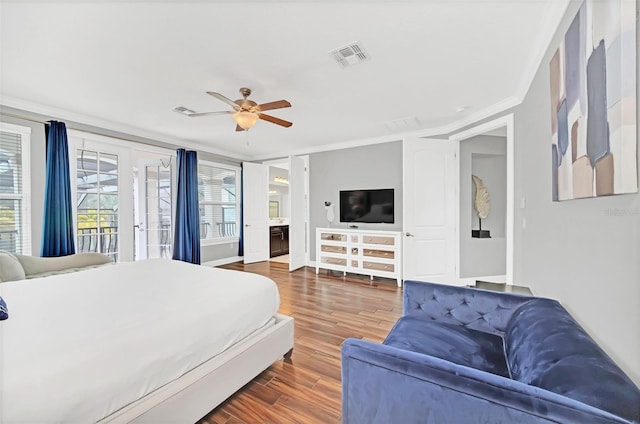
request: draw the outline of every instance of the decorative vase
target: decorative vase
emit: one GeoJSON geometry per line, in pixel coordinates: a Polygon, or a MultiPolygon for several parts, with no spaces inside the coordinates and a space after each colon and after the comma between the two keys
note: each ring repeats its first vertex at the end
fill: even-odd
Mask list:
{"type": "Polygon", "coordinates": [[[325,206],[326,211],[327,215],[328,226],[330,227],[335,218],[334,213],[333,204],[329,204],[328,206],[325,206]]]}

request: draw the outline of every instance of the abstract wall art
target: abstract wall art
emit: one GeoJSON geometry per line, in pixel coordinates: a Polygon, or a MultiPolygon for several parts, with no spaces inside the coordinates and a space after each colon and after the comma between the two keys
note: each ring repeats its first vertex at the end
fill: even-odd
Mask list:
{"type": "Polygon", "coordinates": [[[584,0],[550,62],[551,115],[552,131],[552,197],[554,201],[638,192],[636,118],[636,2],[628,0],[584,0]]]}

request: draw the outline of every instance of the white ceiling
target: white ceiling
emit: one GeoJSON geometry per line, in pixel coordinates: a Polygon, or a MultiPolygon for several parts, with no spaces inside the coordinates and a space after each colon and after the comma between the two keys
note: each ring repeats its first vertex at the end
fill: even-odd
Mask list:
{"type": "Polygon", "coordinates": [[[435,134],[455,130],[459,126],[518,103],[524,95],[569,0],[278,1],[54,1],[0,1],[0,104],[51,116],[221,153],[244,159],[272,157],[321,150],[331,146],[399,139],[402,133],[435,134]],[[213,90],[235,100],[241,97],[237,90],[244,85],[254,90],[250,98],[259,103],[287,98],[293,107],[267,112],[295,124],[288,129],[261,120],[248,132],[237,133],[231,115],[190,118],[171,111],[181,105],[198,112],[228,110],[227,105],[205,93],[213,90]],[[327,52],[358,40],[370,56],[368,61],[343,69],[327,52]],[[420,124],[390,131],[384,123],[407,118],[420,124]]]}

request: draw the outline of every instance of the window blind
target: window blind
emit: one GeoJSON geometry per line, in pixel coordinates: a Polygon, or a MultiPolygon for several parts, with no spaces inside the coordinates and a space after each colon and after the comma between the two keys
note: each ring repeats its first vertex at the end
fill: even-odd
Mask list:
{"type": "Polygon", "coordinates": [[[25,188],[26,170],[24,165],[28,162],[25,145],[29,141],[24,139],[23,134],[15,132],[1,130],[0,135],[0,249],[21,254],[31,254],[31,247],[29,229],[29,204],[28,187],[25,188]]]}
{"type": "Polygon", "coordinates": [[[200,210],[201,240],[212,240],[237,236],[238,216],[239,209],[238,205],[239,199],[237,195],[238,191],[238,170],[200,163],[198,170],[198,190],[200,210]]]}

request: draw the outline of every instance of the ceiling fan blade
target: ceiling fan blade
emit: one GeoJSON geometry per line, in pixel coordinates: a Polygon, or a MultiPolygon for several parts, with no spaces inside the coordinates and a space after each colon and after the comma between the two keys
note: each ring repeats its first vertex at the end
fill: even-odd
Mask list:
{"type": "Polygon", "coordinates": [[[186,116],[193,117],[198,117],[211,115],[228,114],[236,113],[233,111],[216,111],[212,112],[208,112],[196,113],[186,115],[186,116]]]}
{"type": "Polygon", "coordinates": [[[238,125],[236,125],[236,127],[235,131],[245,131],[245,129],[244,129],[238,125]]]}
{"type": "Polygon", "coordinates": [[[275,101],[267,103],[261,104],[257,106],[258,110],[263,111],[282,108],[291,107],[291,105],[288,101],[284,100],[277,100],[279,101],[275,101]]]}
{"type": "Polygon", "coordinates": [[[228,104],[234,108],[234,110],[238,110],[239,106],[238,104],[237,104],[232,100],[218,93],[214,92],[208,92],[206,93],[228,104]]]}
{"type": "Polygon", "coordinates": [[[289,127],[293,125],[292,123],[270,115],[262,114],[264,113],[259,113],[259,118],[270,122],[279,125],[286,127],[289,127]]]}

